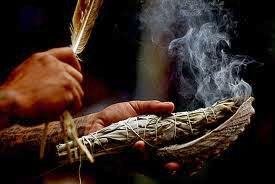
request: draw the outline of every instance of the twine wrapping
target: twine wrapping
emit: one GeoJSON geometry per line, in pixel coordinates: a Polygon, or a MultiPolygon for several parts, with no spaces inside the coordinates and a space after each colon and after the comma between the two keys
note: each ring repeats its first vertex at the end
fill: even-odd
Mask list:
{"type": "MultiPolygon", "coordinates": [[[[124,151],[128,147],[132,146],[137,140],[143,140],[146,144],[155,149],[161,148],[178,143],[183,144],[197,139],[212,131],[227,120],[234,115],[241,105],[239,101],[231,99],[215,103],[213,106],[188,112],[180,112],[174,113],[168,116],[163,116],[149,115],[130,118],[113,124],[98,131],[82,137],[79,140],[90,152],[94,157],[102,155],[117,153],[124,151]]],[[[66,150],[66,144],[59,144],[57,147],[57,154],[61,161],[65,161],[69,151],[66,150]]],[[[78,161],[81,153],[78,146],[74,146],[73,142],[67,142],[70,148],[70,152],[74,155],[74,161],[78,161]]],[[[87,156],[82,153],[81,157],[84,158],[87,156]]]]}

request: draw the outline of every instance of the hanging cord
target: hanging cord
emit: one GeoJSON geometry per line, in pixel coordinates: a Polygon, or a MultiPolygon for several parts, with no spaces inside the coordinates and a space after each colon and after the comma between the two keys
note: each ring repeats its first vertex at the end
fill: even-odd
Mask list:
{"type": "Polygon", "coordinates": [[[82,162],[81,153],[79,158],[80,159],[79,162],[78,177],[79,177],[79,184],[82,184],[81,171],[82,162]]]}
{"type": "Polygon", "coordinates": [[[45,150],[47,138],[48,124],[50,123],[46,122],[48,123],[45,123],[43,131],[41,138],[40,151],[40,159],[42,160],[44,157],[45,150]]]}

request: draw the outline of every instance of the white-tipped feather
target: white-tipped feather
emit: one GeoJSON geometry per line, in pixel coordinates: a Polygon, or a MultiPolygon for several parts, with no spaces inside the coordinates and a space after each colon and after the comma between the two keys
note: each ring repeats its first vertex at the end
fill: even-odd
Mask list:
{"type": "MultiPolygon", "coordinates": [[[[104,0],[78,0],[74,13],[71,26],[70,28],[71,32],[71,39],[73,52],[77,55],[81,53],[84,49],[88,41],[93,28],[101,6],[104,0]]],[[[94,162],[94,158],[87,149],[78,139],[77,132],[74,124],[73,119],[68,111],[65,111],[61,117],[61,122],[64,126],[64,134],[65,132],[64,140],[67,146],[68,150],[69,150],[69,146],[67,143],[67,136],[73,140],[76,145],[80,148],[81,152],[84,152],[92,164],[94,162]]],[[[71,156],[70,151],[68,151],[68,158],[70,163],[74,162],[73,161],[71,156]]]]}
{"type": "Polygon", "coordinates": [[[103,0],[78,0],[74,13],[71,26],[71,36],[72,48],[75,54],[80,54],[84,49],[87,43],[95,23],[95,21],[99,13],[100,8],[103,2],[103,0]]]}
{"type": "MultiPolygon", "coordinates": [[[[71,32],[71,39],[73,52],[77,55],[81,53],[84,49],[89,39],[91,32],[93,28],[101,6],[104,0],[78,0],[74,13],[71,26],[70,28],[71,32]]],[[[64,140],[67,144],[67,136],[73,140],[80,148],[86,155],[89,159],[92,164],[94,159],[85,146],[78,140],[77,133],[76,129],[73,123],[73,119],[68,111],[65,111],[60,117],[61,123],[63,123],[64,131],[64,140]]],[[[47,136],[47,131],[48,123],[46,123],[44,129],[42,137],[41,135],[40,158],[42,159],[44,158],[44,154],[47,136]]],[[[70,152],[68,152],[68,157],[70,162],[73,162],[70,156],[70,152]]]]}

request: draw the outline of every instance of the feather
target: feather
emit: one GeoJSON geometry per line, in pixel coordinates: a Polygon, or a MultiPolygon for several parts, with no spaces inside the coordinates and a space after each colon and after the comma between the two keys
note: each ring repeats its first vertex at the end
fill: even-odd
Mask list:
{"type": "Polygon", "coordinates": [[[176,160],[185,163],[182,165],[188,165],[186,171],[190,174],[196,174],[202,166],[205,161],[216,158],[233,143],[235,142],[245,129],[250,123],[250,117],[256,112],[252,106],[254,98],[250,97],[247,101],[242,104],[242,105],[233,116],[218,127],[205,135],[199,138],[187,143],[180,145],[174,145],[162,148],[156,151],[158,156],[176,160]]]}
{"type": "MultiPolygon", "coordinates": [[[[71,39],[73,52],[77,55],[81,53],[84,49],[88,41],[101,7],[104,0],[78,0],[74,13],[72,20],[72,23],[70,28],[71,32],[71,39]]],[[[65,111],[61,117],[61,122],[65,126],[64,130],[68,135],[68,137],[72,139],[75,144],[79,146],[80,150],[86,154],[86,155],[92,164],[94,161],[93,157],[87,149],[78,139],[77,132],[74,124],[73,119],[68,111],[65,111]]],[[[68,158],[70,163],[72,163],[71,155],[68,151],[68,158]]],[[[64,140],[66,143],[68,150],[69,148],[66,139],[65,135],[64,140]]]]}
{"type": "MultiPolygon", "coordinates": [[[[71,32],[71,39],[73,52],[77,55],[81,53],[84,49],[88,41],[93,28],[101,6],[104,0],[78,0],[74,13],[72,20],[72,23],[70,28],[71,32]]],[[[67,136],[72,139],[75,144],[79,146],[80,150],[86,154],[86,155],[92,164],[94,161],[93,157],[87,149],[78,139],[77,132],[74,124],[73,119],[68,111],[65,111],[61,117],[61,122],[64,126],[64,131],[67,136]]],[[[71,164],[72,162],[71,153],[68,151],[68,159],[71,164]]],[[[67,143],[67,138],[68,137],[64,136],[64,140],[66,144],[69,151],[69,146],[67,143]]]]}
{"type": "MultiPolygon", "coordinates": [[[[71,32],[71,39],[73,52],[77,55],[81,53],[84,49],[88,41],[101,7],[104,0],[78,0],[74,13],[72,20],[72,23],[70,28],[71,32]]],[[[71,138],[75,144],[79,147],[81,151],[85,153],[92,164],[94,161],[93,157],[87,149],[78,139],[77,132],[74,124],[73,119],[68,111],[65,111],[60,117],[61,122],[64,128],[64,134],[68,136],[63,137],[69,151],[69,146],[67,143],[68,142],[67,137],[71,138]]],[[[72,159],[70,151],[68,152],[68,159],[70,163],[72,163],[72,159]]],[[[43,153],[39,155],[43,155],[43,153]]],[[[43,152],[45,151],[40,151],[43,152]]]]}
{"type": "MultiPolygon", "coordinates": [[[[90,35],[95,23],[95,21],[98,15],[103,2],[103,0],[78,0],[74,13],[71,26],[70,28],[71,32],[71,39],[73,52],[77,55],[81,53],[84,49],[89,39],[90,35]]],[[[83,151],[86,155],[92,164],[94,160],[92,156],[87,149],[82,143],[78,141],[77,132],[73,123],[73,119],[68,111],[66,111],[60,116],[60,120],[63,125],[64,132],[65,136],[64,137],[64,141],[68,147],[67,141],[68,143],[67,137],[71,138],[74,142],[74,143],[80,147],[81,151],[83,151]]],[[[44,159],[45,148],[47,137],[47,131],[48,123],[46,123],[41,137],[40,154],[40,159],[44,159]]],[[[70,152],[68,152],[68,159],[71,164],[72,160],[70,152]]]]}
{"type": "Polygon", "coordinates": [[[103,0],[78,0],[74,13],[70,30],[71,30],[71,36],[72,48],[75,54],[80,54],[84,49],[87,43],[95,23],[95,21],[98,15],[103,2],[103,0]]]}

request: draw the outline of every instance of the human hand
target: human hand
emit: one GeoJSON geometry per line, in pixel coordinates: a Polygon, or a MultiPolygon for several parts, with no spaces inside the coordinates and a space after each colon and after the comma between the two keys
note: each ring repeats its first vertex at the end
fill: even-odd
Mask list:
{"type": "MultiPolygon", "coordinates": [[[[85,132],[85,134],[91,133],[101,129],[111,124],[128,118],[133,117],[140,115],[154,113],[154,114],[163,113],[169,113],[173,112],[174,108],[174,104],[170,102],[161,102],[157,101],[153,100],[155,101],[134,101],[119,103],[112,105],[97,113],[92,116],[90,116],[89,123],[89,127],[86,127],[85,132]]],[[[172,171],[175,171],[180,169],[180,165],[176,162],[169,162],[164,165],[165,168],[172,171]]],[[[142,152],[145,150],[145,143],[142,141],[137,141],[134,145],[133,147],[138,150],[142,152]]]]}
{"type": "Polygon", "coordinates": [[[62,113],[70,104],[73,109],[79,109],[82,104],[81,100],[84,94],[80,84],[83,78],[81,72],[80,74],[81,69],[80,65],[72,50],[71,48],[58,48],[49,50],[45,52],[37,53],[28,58],[14,70],[12,72],[5,83],[0,87],[13,94],[13,115],[22,118],[46,118],[46,119],[55,117],[62,113]]]}

